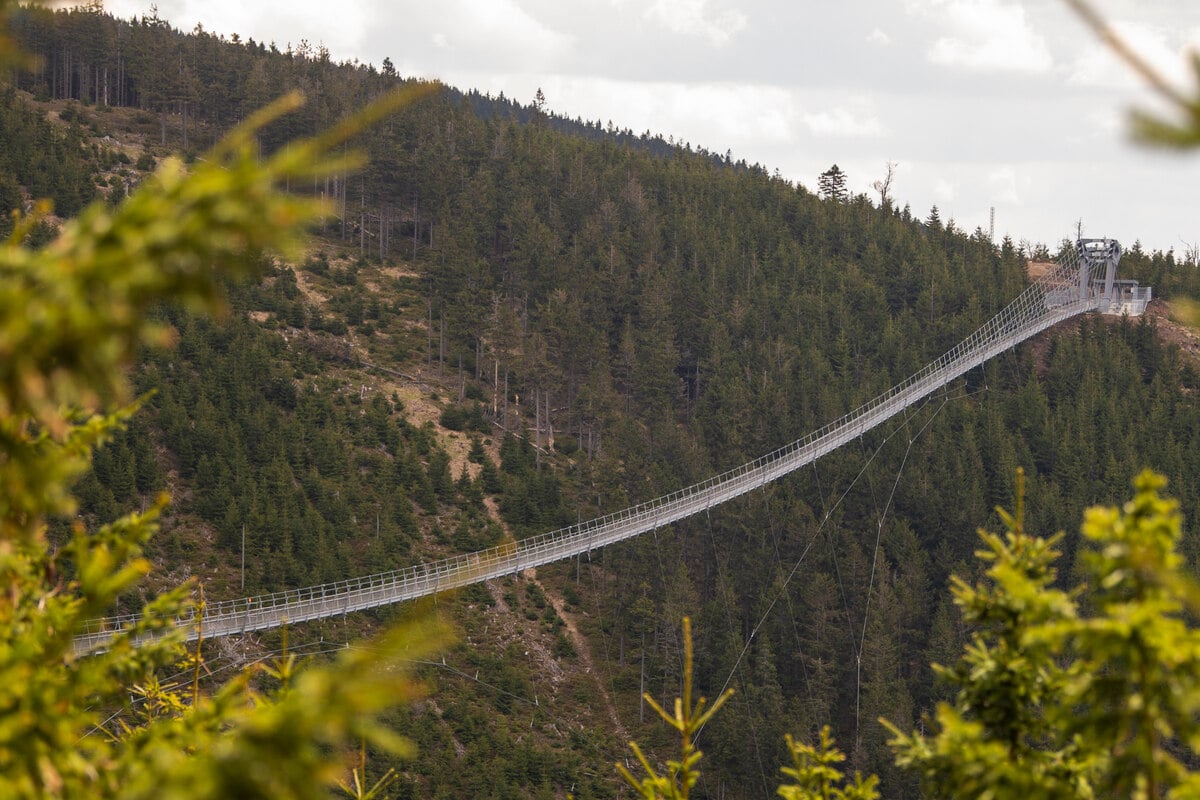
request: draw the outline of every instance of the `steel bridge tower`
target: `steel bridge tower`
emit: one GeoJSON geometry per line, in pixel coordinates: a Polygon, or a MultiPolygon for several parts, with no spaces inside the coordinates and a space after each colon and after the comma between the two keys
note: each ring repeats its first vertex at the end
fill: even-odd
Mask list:
{"type": "Polygon", "coordinates": [[[1092,309],[1104,314],[1139,316],[1143,313],[1152,296],[1152,287],[1139,287],[1136,281],[1128,280],[1116,281],[1116,270],[1122,254],[1121,246],[1116,239],[1081,239],[1076,241],[1076,252],[1079,262],[1079,300],[1092,302],[1092,309]]]}

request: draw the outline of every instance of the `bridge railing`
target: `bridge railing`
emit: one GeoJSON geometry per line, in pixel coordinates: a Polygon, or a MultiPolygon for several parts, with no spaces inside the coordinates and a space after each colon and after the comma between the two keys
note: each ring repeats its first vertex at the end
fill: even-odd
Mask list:
{"type": "MultiPolygon", "coordinates": [[[[765,455],[700,482],[628,508],[560,529],[473,553],[464,554],[388,572],[253,597],[213,602],[175,621],[193,638],[199,635],[199,615],[203,615],[204,636],[219,636],[334,616],[401,601],[508,574],[577,555],[675,522],[752,490],[802,466],[860,436],[991,357],[1068,317],[1097,308],[1097,297],[1080,298],[1077,259],[1067,259],[1030,286],[998,314],[943,355],[897,385],[832,422],[765,455]]],[[[91,620],[75,644],[78,653],[102,647],[112,634],[132,628],[140,619],[139,614],[91,620]]]]}

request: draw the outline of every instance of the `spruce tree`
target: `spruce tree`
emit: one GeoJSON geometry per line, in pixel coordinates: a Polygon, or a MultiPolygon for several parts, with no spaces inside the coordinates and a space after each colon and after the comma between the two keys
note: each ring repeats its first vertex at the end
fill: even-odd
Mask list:
{"type": "Polygon", "coordinates": [[[847,198],[846,175],[836,163],[819,176],[818,183],[820,197],[837,202],[845,202],[847,198]]]}

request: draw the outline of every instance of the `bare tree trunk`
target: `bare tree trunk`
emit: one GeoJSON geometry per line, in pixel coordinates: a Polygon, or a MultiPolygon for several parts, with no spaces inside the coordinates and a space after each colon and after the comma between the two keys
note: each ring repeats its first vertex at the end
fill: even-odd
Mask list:
{"type": "Polygon", "coordinates": [[[419,224],[418,213],[418,203],[416,198],[414,196],[413,213],[413,251],[412,260],[415,265],[417,257],[418,237],[419,224]]]}
{"type": "MultiPolygon", "coordinates": [[[[327,173],[324,178],[324,183],[320,190],[321,197],[324,202],[328,202],[328,198],[330,193],[330,182],[331,178],[327,173]]],[[[322,234],[326,233],[327,217],[323,209],[321,216],[321,224],[322,234]]],[[[317,180],[319,179],[314,178],[314,191],[317,191],[317,180]]]]}
{"type": "Polygon", "coordinates": [[[344,173],[338,178],[338,186],[340,189],[339,196],[340,194],[342,239],[344,242],[347,237],[347,209],[346,186],[347,181],[344,173]]]}
{"type": "Polygon", "coordinates": [[[645,635],[643,634],[642,638],[640,676],[640,682],[639,693],[641,697],[639,708],[639,722],[644,724],[645,718],[644,711],[645,703],[645,635]]]}
{"type": "Polygon", "coordinates": [[[445,319],[444,314],[440,317],[439,351],[439,369],[444,371],[445,351],[445,319]]]}

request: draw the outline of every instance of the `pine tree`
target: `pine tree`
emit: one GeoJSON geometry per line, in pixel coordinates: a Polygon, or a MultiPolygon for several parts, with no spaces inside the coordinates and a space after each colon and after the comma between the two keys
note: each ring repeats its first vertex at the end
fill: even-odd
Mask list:
{"type": "MultiPolygon", "coordinates": [[[[170,159],[120,207],[91,206],[46,249],[24,249],[17,236],[0,244],[0,353],[0,500],[0,580],[6,588],[0,603],[0,796],[16,798],[87,797],[91,798],[324,797],[342,749],[363,739],[396,752],[406,744],[376,726],[379,713],[419,690],[405,675],[407,659],[444,638],[441,627],[426,620],[397,630],[374,648],[345,656],[336,672],[317,669],[296,673],[289,660],[258,672],[281,687],[273,702],[253,688],[251,671],[209,694],[195,680],[167,684],[158,679],[159,669],[170,675],[183,656],[183,629],[173,629],[173,620],[189,612],[189,585],[167,592],[143,608],[140,623],[111,635],[100,653],[75,653],[75,637],[125,593],[132,594],[150,565],[141,555],[167,499],[91,532],[77,523],[68,542],[52,550],[47,540],[46,520],[73,517],[77,506],[69,491],[95,449],[111,438],[137,409],[125,372],[137,348],[170,338],[147,313],[170,300],[214,311],[222,310],[220,277],[250,274],[258,260],[248,255],[264,248],[295,248],[302,227],[317,217],[317,205],[278,191],[285,178],[312,178],[340,136],[300,143],[289,154],[259,161],[251,139],[258,128],[297,102],[291,97],[248,122],[186,174],[181,163],[170,159]],[[111,709],[127,709],[115,728],[107,728],[111,709]]],[[[12,60],[0,40],[0,70],[12,60]]],[[[18,233],[31,229],[36,217],[20,220],[18,233]]],[[[11,3],[0,0],[0,18],[6,18],[11,3]]],[[[362,125],[343,127],[342,138],[362,125]]]]}
{"type": "Polygon", "coordinates": [[[891,725],[898,764],[920,776],[928,797],[992,796],[997,798],[1107,796],[1182,796],[1200,787],[1200,773],[1192,771],[1200,725],[1193,711],[1200,703],[1200,631],[1186,622],[1185,613],[1200,606],[1200,587],[1185,572],[1177,550],[1181,527],[1177,504],[1160,497],[1164,479],[1146,471],[1135,480],[1135,497],[1122,508],[1092,508],[1086,514],[1081,533],[1095,548],[1082,555],[1086,584],[1069,593],[1054,587],[1060,534],[1045,540],[1026,532],[1020,478],[1016,513],[1003,515],[1007,531],[1001,536],[980,531],[989,567],[986,577],[974,585],[955,579],[954,596],[974,634],[958,663],[940,670],[958,689],[953,704],[940,704],[930,732],[906,734],[891,725]]]}
{"type": "Polygon", "coordinates": [[[845,202],[848,196],[846,186],[847,176],[836,163],[820,175],[818,181],[819,196],[835,202],[845,202]]]}

